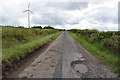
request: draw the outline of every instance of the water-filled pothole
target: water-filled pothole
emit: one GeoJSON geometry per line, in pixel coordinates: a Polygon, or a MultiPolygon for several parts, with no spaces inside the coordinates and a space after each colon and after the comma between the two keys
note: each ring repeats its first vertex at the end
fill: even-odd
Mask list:
{"type": "Polygon", "coordinates": [[[89,71],[88,70],[88,69],[86,65],[82,64],[76,64],[74,68],[75,70],[83,74],[84,74],[89,71]]]}
{"type": "Polygon", "coordinates": [[[77,61],[72,61],[70,65],[71,65],[71,68],[75,71],[77,75],[81,76],[81,77],[88,72],[88,68],[87,65],[83,64],[85,63],[84,60],[75,60],[77,61]]]}

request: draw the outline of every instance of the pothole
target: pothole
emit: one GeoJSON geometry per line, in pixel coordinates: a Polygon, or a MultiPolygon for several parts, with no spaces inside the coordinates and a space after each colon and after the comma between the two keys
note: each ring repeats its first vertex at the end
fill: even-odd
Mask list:
{"type": "Polygon", "coordinates": [[[74,68],[76,71],[81,73],[84,74],[89,71],[88,70],[88,69],[86,65],[82,64],[76,64],[74,68]]]}
{"type": "Polygon", "coordinates": [[[77,60],[72,62],[71,61],[71,65],[70,63],[72,69],[76,72],[76,74],[82,77],[82,76],[88,72],[88,68],[87,65],[83,64],[85,63],[84,60],[77,60]]]}

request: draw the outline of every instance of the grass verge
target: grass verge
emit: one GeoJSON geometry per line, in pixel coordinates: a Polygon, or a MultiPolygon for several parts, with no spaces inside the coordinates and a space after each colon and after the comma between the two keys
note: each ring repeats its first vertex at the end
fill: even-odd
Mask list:
{"type": "Polygon", "coordinates": [[[15,61],[19,61],[19,60],[27,55],[32,52],[36,49],[44,45],[58,37],[62,32],[59,32],[45,36],[41,37],[40,38],[29,42],[24,44],[18,45],[8,48],[3,48],[2,52],[3,54],[2,60],[5,65],[9,65],[13,62],[15,61]]]}
{"type": "Polygon", "coordinates": [[[95,56],[99,61],[100,62],[108,66],[113,69],[114,72],[118,74],[119,78],[120,76],[120,68],[119,64],[120,60],[118,57],[118,55],[116,55],[111,51],[104,47],[102,45],[100,42],[97,42],[93,44],[91,44],[85,40],[85,36],[78,37],[76,34],[69,31],[69,33],[72,37],[73,39],[77,41],[77,42],[81,44],[81,46],[82,46],[95,56]]]}
{"type": "MultiPolygon", "coordinates": [[[[0,64],[1,64],[2,58],[2,28],[0,26],[0,64]]],[[[1,65],[0,65],[0,66],[1,66],[1,65]]]]}

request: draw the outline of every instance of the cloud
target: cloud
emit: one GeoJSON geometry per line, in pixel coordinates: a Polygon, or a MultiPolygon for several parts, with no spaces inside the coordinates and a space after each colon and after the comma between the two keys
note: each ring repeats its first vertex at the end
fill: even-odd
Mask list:
{"type": "Polygon", "coordinates": [[[80,24],[84,24],[81,26],[87,27],[86,26],[90,28],[95,28],[96,25],[96,29],[100,30],[100,28],[102,28],[103,30],[103,27],[107,27],[108,29],[112,30],[111,28],[113,28],[113,30],[119,30],[118,29],[118,9],[117,2],[111,2],[113,1],[109,2],[105,1],[107,2],[98,2],[100,3],[96,2],[98,3],[94,2],[96,3],[93,2],[89,3],[88,7],[87,9],[83,9],[81,12],[81,14],[85,14],[83,15],[82,16],[82,20],[81,18],[80,24]],[[84,21],[84,20],[88,22],[88,23],[85,24],[83,21],[84,21]],[[113,25],[114,27],[114,28],[112,27],[113,25]],[[101,27],[99,28],[97,27],[101,27]]]}
{"type": "Polygon", "coordinates": [[[88,2],[50,2],[45,5],[51,7],[58,9],[69,10],[80,10],[88,7],[88,2]]]}
{"type": "Polygon", "coordinates": [[[32,18],[32,22],[35,24],[48,25],[55,25],[53,26],[58,25],[63,25],[67,22],[66,21],[63,16],[62,18],[59,14],[55,13],[42,13],[41,16],[37,17],[39,16],[33,16],[32,18]]]}
{"type": "MultiPolygon", "coordinates": [[[[83,29],[87,28],[91,29],[95,28],[101,30],[101,28],[103,29],[107,29],[104,27],[106,27],[111,30],[117,30],[118,26],[118,1],[105,0],[97,2],[90,1],[84,2],[64,1],[54,2],[46,2],[39,0],[30,0],[31,4],[30,5],[30,10],[34,12],[33,14],[30,14],[31,18],[31,25],[50,25],[55,27],[56,28],[61,28],[70,29],[74,28],[83,29]]],[[[7,24],[14,25],[20,25],[27,26],[27,13],[23,13],[22,11],[27,9],[27,4],[30,2],[26,0],[5,0],[7,1],[3,1],[0,6],[0,15],[2,15],[1,17],[0,24],[7,25],[7,24]],[[12,2],[13,1],[15,2],[12,2]]]]}
{"type": "MultiPolygon", "coordinates": [[[[102,4],[96,5],[95,4],[93,6],[96,6],[96,7],[93,7],[91,11],[92,12],[92,14],[89,14],[89,16],[93,17],[96,21],[99,21],[100,23],[114,23],[117,24],[118,23],[117,17],[119,16],[117,14],[118,14],[117,3],[114,3],[114,2],[107,2],[103,4],[103,3],[102,4]],[[108,5],[107,4],[111,4],[111,3],[114,3],[114,4],[112,4],[112,7],[108,5]],[[114,11],[111,11],[114,10],[114,11]],[[108,3],[106,4],[106,3],[108,3]],[[106,5],[107,5],[107,6],[106,5]]],[[[92,6],[92,5],[91,5],[92,6]]]]}

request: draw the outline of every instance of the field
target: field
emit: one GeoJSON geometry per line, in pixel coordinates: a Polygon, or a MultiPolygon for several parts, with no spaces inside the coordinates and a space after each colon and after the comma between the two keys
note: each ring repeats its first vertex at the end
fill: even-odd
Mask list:
{"type": "Polygon", "coordinates": [[[45,45],[46,44],[47,44],[59,36],[59,35],[63,32],[58,30],[52,29],[36,29],[30,28],[32,29],[24,28],[15,28],[7,27],[7,28],[6,30],[3,26],[2,31],[2,47],[3,47],[2,51],[3,55],[2,59],[3,65],[11,65],[13,62],[18,61],[21,59],[22,59],[27,55],[34,51],[36,49],[45,45]]]}
{"type": "Polygon", "coordinates": [[[0,63],[1,65],[2,57],[2,28],[0,26],[0,63]]]}
{"type": "MultiPolygon", "coordinates": [[[[51,72],[58,75],[61,74],[61,76],[67,74],[71,75],[76,75],[77,73],[78,72],[72,73],[71,69],[72,67],[74,71],[76,71],[76,67],[75,69],[71,64],[79,58],[80,59],[79,61],[84,60],[80,58],[82,55],[84,59],[85,60],[81,63],[75,64],[75,66],[79,64],[84,64],[86,67],[86,72],[89,72],[86,74],[90,76],[88,77],[94,77],[96,76],[100,78],[107,78],[105,77],[112,78],[116,78],[118,74],[119,78],[120,76],[120,69],[119,64],[120,66],[120,61],[119,56],[120,58],[119,49],[120,49],[119,42],[120,37],[119,32],[115,31],[102,32],[95,30],[80,30],[74,29],[67,31],[62,30],[58,29],[50,29],[30,28],[10,27],[4,28],[6,27],[2,27],[2,34],[1,38],[2,42],[2,68],[4,77],[9,76],[11,76],[12,73],[14,77],[18,77],[20,78],[25,75],[29,77],[29,74],[24,74],[24,70],[25,69],[31,67],[29,66],[24,66],[24,69],[22,71],[23,73],[16,73],[17,71],[16,69],[15,71],[16,65],[20,69],[24,64],[29,63],[26,61],[22,66],[22,62],[23,62],[28,59],[29,62],[31,60],[34,62],[30,62],[29,65],[32,65],[30,70],[29,68],[28,72],[34,71],[33,72],[33,74],[36,74],[38,72],[42,73],[42,70],[44,74],[45,73],[44,77],[46,78],[47,76],[52,75],[50,70],[54,71],[54,69],[59,69],[60,67],[60,72],[51,72]],[[39,57],[33,58],[32,57],[38,53],[34,51],[43,49],[43,46],[50,43],[51,42],[53,43],[44,51],[39,54],[39,57]],[[94,59],[89,55],[87,55],[86,50],[87,50],[98,59],[94,59]],[[85,48],[86,49],[79,48],[75,42],[74,44],[74,40],[76,40],[81,46],[85,48]],[[105,64],[109,67],[105,67],[101,64],[105,64]],[[59,36],[62,32],[64,33],[60,36],[59,36]],[[36,70],[33,69],[37,66],[36,70]],[[13,73],[9,72],[13,70],[13,73]],[[19,74],[23,74],[20,77],[19,74]],[[14,76],[15,73],[17,75],[15,76],[14,76]],[[70,71],[70,73],[66,72],[70,71]],[[56,40],[53,42],[51,41],[56,40]],[[83,62],[86,61],[87,63],[83,62]],[[30,58],[27,57],[29,56],[30,58]],[[33,59],[34,59],[36,60],[32,60],[33,59]],[[57,62],[58,64],[55,63],[57,62]],[[90,64],[93,63],[92,65],[90,64]],[[88,68],[89,65],[89,70],[88,68]],[[50,71],[45,71],[48,70],[50,71]],[[64,73],[66,74],[62,74],[63,73],[64,73]]],[[[39,74],[37,77],[39,78],[40,76],[42,77],[44,76],[39,74]]],[[[32,75],[35,76],[37,76],[36,75],[32,75]]],[[[72,76],[67,76],[70,77],[72,76]]]]}
{"type": "Polygon", "coordinates": [[[70,35],[79,43],[86,49],[90,52],[102,63],[112,68],[116,74],[117,73],[120,77],[120,69],[119,64],[120,66],[120,61],[119,57],[120,55],[118,50],[120,50],[120,48],[119,44],[120,44],[118,40],[120,37],[118,32],[117,31],[111,32],[113,31],[109,32],[111,31],[107,32],[100,32],[96,30],[78,30],[72,29],[74,30],[69,31],[70,35]]]}

